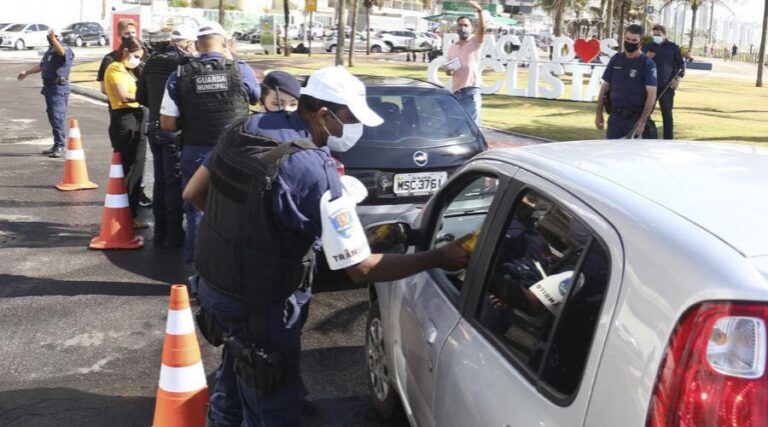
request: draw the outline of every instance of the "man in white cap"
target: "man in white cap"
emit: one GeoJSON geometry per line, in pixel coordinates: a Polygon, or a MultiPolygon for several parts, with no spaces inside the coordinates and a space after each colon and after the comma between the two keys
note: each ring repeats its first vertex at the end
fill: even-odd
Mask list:
{"type": "Polygon", "coordinates": [[[356,283],[396,280],[430,268],[458,269],[466,265],[469,255],[461,246],[470,236],[465,236],[436,250],[404,255],[372,254],[354,206],[366,196],[356,192],[354,178],[340,178],[330,151],[345,151],[354,146],[366,126],[379,126],[383,120],[367,106],[365,85],[342,67],[329,67],[314,72],[301,90],[298,110],[293,112],[271,112],[252,115],[233,124],[185,189],[184,198],[206,212],[199,229],[195,266],[200,274],[198,295],[201,305],[201,329],[206,337],[223,336],[224,349],[209,407],[208,425],[298,426],[300,422],[301,400],[307,393],[299,372],[301,326],[306,319],[311,293],[311,281],[308,277],[314,266],[314,254],[321,241],[329,266],[335,270],[344,269],[356,283]]]}
{"type": "MultiPolygon", "coordinates": [[[[220,24],[211,22],[199,28],[196,37],[196,47],[200,55],[182,66],[169,76],[160,109],[160,128],[168,132],[180,131],[182,187],[186,184],[216,143],[226,127],[232,122],[247,115],[249,111],[249,105],[256,105],[260,96],[260,87],[252,69],[244,63],[227,59],[227,34],[220,24]]],[[[183,260],[190,264],[193,259],[197,227],[203,214],[188,203],[183,205],[187,220],[186,236],[183,249],[183,260]]]]}
{"type": "Polygon", "coordinates": [[[148,58],[137,85],[136,100],[148,109],[149,117],[147,129],[147,138],[153,155],[154,177],[153,202],[154,226],[154,241],[159,245],[174,247],[182,246],[184,240],[181,179],[180,152],[176,143],[178,133],[162,131],[159,123],[160,107],[165,91],[165,86],[170,75],[182,64],[190,60],[195,52],[196,33],[188,27],[180,26],[172,31],[168,45],[148,58]]]}

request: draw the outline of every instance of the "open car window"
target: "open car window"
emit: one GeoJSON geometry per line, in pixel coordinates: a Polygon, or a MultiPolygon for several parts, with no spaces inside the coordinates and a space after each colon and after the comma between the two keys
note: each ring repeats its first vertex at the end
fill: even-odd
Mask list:
{"type": "MultiPolygon", "coordinates": [[[[436,222],[435,228],[431,236],[430,249],[438,248],[452,241],[471,233],[475,234],[476,238],[470,241],[466,247],[473,249],[483,227],[491,205],[496,197],[499,184],[498,178],[484,175],[476,175],[462,181],[454,195],[444,203],[436,222]]],[[[456,271],[448,271],[440,270],[440,278],[457,292],[461,290],[465,277],[464,270],[456,271]]]]}

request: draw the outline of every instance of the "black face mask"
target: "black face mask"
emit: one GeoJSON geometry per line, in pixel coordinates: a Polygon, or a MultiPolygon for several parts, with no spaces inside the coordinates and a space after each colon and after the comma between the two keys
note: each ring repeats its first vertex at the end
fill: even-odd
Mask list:
{"type": "Polygon", "coordinates": [[[639,49],[640,44],[638,43],[632,43],[624,41],[623,46],[625,51],[631,53],[639,49]]]}
{"type": "Polygon", "coordinates": [[[127,41],[134,39],[135,38],[131,36],[127,37],[122,37],[121,35],[121,44],[126,42],[127,41]]]}

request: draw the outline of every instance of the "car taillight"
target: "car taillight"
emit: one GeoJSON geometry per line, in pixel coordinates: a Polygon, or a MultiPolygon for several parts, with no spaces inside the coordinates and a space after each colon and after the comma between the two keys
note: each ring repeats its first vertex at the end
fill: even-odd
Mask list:
{"type": "Polygon", "coordinates": [[[335,158],[333,158],[336,164],[336,168],[339,175],[340,176],[344,176],[345,174],[345,167],[343,163],[339,160],[335,158]]]}
{"type": "Polygon", "coordinates": [[[768,426],[768,379],[765,374],[766,356],[766,323],[768,319],[768,304],[718,303],[704,303],[691,309],[684,315],[672,337],[658,377],[651,403],[647,423],[647,427],[686,426],[727,426],[731,427],[768,426]]]}

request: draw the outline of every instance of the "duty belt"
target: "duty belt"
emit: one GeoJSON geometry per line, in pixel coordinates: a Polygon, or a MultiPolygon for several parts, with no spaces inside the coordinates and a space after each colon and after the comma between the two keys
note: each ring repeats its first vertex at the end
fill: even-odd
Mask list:
{"type": "Polygon", "coordinates": [[[65,85],[68,83],[68,79],[64,77],[58,77],[54,79],[43,79],[43,83],[45,86],[58,85],[65,85]]]}
{"type": "Polygon", "coordinates": [[[639,118],[642,114],[642,109],[637,109],[619,108],[613,107],[611,114],[616,114],[626,119],[633,118],[639,118]]]}

